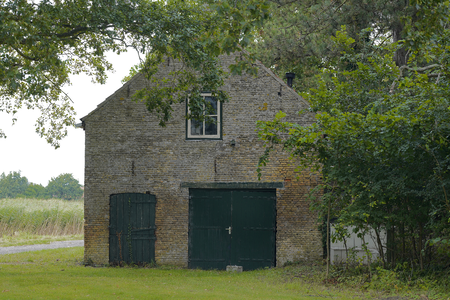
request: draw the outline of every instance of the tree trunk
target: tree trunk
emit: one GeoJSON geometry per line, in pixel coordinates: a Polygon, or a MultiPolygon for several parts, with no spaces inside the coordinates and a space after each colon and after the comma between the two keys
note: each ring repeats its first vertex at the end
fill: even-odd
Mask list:
{"type": "Polygon", "coordinates": [[[330,258],[330,223],[331,205],[331,199],[329,199],[328,207],[327,224],[327,264],[326,277],[328,280],[329,276],[330,258]]]}
{"type": "Polygon", "coordinates": [[[411,259],[415,259],[419,260],[418,253],[417,255],[416,242],[414,236],[414,230],[415,229],[411,228],[411,233],[412,245],[411,249],[412,251],[412,255],[411,259]]]}
{"type": "Polygon", "coordinates": [[[345,250],[346,256],[346,260],[345,269],[347,272],[349,263],[348,257],[348,254],[347,239],[345,235],[343,238],[343,239],[345,250]]]}
{"type": "Polygon", "coordinates": [[[423,242],[422,244],[423,238],[423,226],[420,222],[419,224],[419,238],[418,243],[419,257],[420,267],[422,271],[423,269],[423,261],[422,248],[423,242]]]}
{"type": "Polygon", "coordinates": [[[383,249],[383,245],[381,240],[378,228],[374,228],[377,240],[377,244],[379,253],[382,261],[383,268],[385,268],[385,258],[383,249]]]}
{"type": "Polygon", "coordinates": [[[389,251],[390,251],[391,261],[391,267],[393,268],[395,267],[396,257],[396,252],[397,248],[395,244],[395,227],[396,226],[392,225],[391,230],[391,236],[390,241],[391,247],[389,251]]]}
{"type": "MultiPolygon", "coordinates": [[[[403,47],[397,50],[394,55],[394,60],[397,66],[401,66],[406,65],[407,61],[407,54],[406,49],[403,47]]],[[[401,35],[403,28],[403,26],[399,20],[398,21],[393,23],[392,26],[392,34],[393,42],[397,42],[402,39],[401,35]]]]}
{"type": "Polygon", "coordinates": [[[402,249],[401,256],[403,262],[405,260],[406,250],[405,232],[405,230],[404,225],[402,222],[400,229],[401,232],[400,232],[402,239],[402,249]]]}
{"type": "Polygon", "coordinates": [[[365,241],[365,236],[367,231],[368,233],[368,226],[366,225],[365,229],[362,235],[363,247],[362,247],[364,250],[367,256],[368,267],[369,275],[369,279],[373,278],[372,277],[371,266],[371,254],[369,250],[365,241]]]}

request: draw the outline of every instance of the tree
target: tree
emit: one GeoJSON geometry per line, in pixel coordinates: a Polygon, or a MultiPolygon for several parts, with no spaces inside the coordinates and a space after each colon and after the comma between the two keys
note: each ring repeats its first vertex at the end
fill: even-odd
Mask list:
{"type": "Polygon", "coordinates": [[[58,198],[67,200],[71,200],[78,199],[82,196],[83,192],[79,183],[73,176],[74,175],[66,173],[60,175],[56,177],[52,177],[47,186],[46,190],[48,197],[53,198],[58,198]]]}
{"type": "Polygon", "coordinates": [[[6,176],[4,172],[0,176],[0,198],[15,198],[19,195],[24,193],[28,186],[28,180],[26,177],[22,177],[20,171],[16,172],[11,172],[6,176]]]}
{"type": "MultiPolygon", "coordinates": [[[[87,73],[96,82],[103,83],[106,79],[106,71],[112,69],[105,57],[107,50],[119,53],[131,48],[143,55],[141,71],[151,78],[160,62],[166,59],[179,59],[187,67],[174,74],[173,86],[160,89],[150,89],[139,93],[135,98],[146,102],[149,110],[156,112],[163,126],[171,115],[171,104],[185,100],[187,94],[191,95],[192,105],[203,100],[198,92],[207,89],[224,101],[227,96],[219,90],[225,75],[217,60],[218,55],[236,51],[247,44],[252,35],[252,29],[268,17],[267,6],[256,0],[235,1],[227,0],[209,0],[201,1],[179,0],[158,1],[142,0],[86,0],[51,1],[1,0],[0,17],[0,111],[13,115],[22,107],[40,110],[41,114],[37,121],[36,131],[55,147],[59,147],[59,140],[67,134],[67,127],[73,125],[75,112],[70,99],[63,91],[64,86],[70,84],[70,74],[87,73]]],[[[233,71],[238,72],[251,67],[247,61],[237,61],[233,71]]],[[[6,135],[0,131],[0,136],[6,135]]]]}
{"type": "MultiPolygon", "coordinates": [[[[330,38],[344,25],[346,26],[347,34],[356,41],[351,45],[356,50],[361,50],[368,39],[385,36],[391,36],[394,42],[402,39],[404,24],[402,18],[414,16],[416,9],[414,5],[409,5],[409,0],[392,1],[388,0],[378,0],[372,1],[356,0],[271,0],[273,17],[258,31],[258,37],[252,45],[252,51],[265,65],[270,67],[280,76],[284,76],[285,72],[296,72],[296,79],[293,84],[296,90],[304,92],[316,86],[315,76],[320,73],[322,68],[329,66],[340,53],[331,47],[330,38]],[[360,35],[362,29],[373,27],[369,35],[360,35]]],[[[398,65],[404,65],[406,52],[400,47],[396,52],[395,59],[398,65]]]]}
{"type": "Polygon", "coordinates": [[[46,190],[41,184],[38,184],[30,183],[27,188],[23,194],[24,195],[18,195],[19,198],[21,196],[25,198],[30,198],[43,199],[48,198],[46,190]]]}
{"type": "MultiPolygon", "coordinates": [[[[383,264],[405,261],[416,261],[423,269],[427,258],[436,261],[443,256],[436,255],[442,250],[447,261],[450,244],[450,202],[448,197],[450,152],[449,147],[450,139],[450,54],[444,50],[450,47],[449,12],[449,2],[421,0],[414,3],[416,14],[404,20],[403,40],[398,41],[388,36],[383,36],[379,39],[361,39],[372,35],[373,29],[363,30],[359,36],[359,42],[348,34],[345,26],[330,38],[333,52],[340,54],[321,70],[317,87],[302,95],[311,103],[311,111],[316,115],[316,123],[305,127],[295,124],[283,122],[283,112],[279,113],[274,121],[259,124],[259,134],[267,143],[267,153],[278,143],[301,161],[299,168],[310,167],[323,173],[323,197],[312,204],[323,215],[330,213],[342,224],[362,229],[372,226],[379,235],[380,229],[390,230],[392,239],[387,249],[379,246],[383,264]],[[399,48],[405,50],[407,59],[404,65],[396,63],[399,48]],[[390,260],[384,255],[386,250],[390,251],[390,260]]],[[[261,160],[262,166],[269,157],[268,153],[261,160]]]]}

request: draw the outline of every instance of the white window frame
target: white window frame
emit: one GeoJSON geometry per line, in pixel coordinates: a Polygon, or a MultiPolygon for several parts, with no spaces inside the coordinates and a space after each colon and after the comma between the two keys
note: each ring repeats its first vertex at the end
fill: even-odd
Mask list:
{"type": "MultiPolygon", "coordinates": [[[[217,134],[213,135],[206,135],[206,120],[203,120],[203,134],[199,135],[195,135],[191,134],[191,125],[193,120],[189,119],[187,120],[186,125],[186,129],[187,133],[186,135],[187,139],[220,139],[222,138],[221,133],[221,119],[222,115],[221,108],[221,104],[218,100],[217,103],[217,110],[215,115],[207,115],[213,117],[217,117],[217,134]]],[[[201,93],[202,98],[208,97],[212,97],[212,93],[201,93]]],[[[187,104],[187,113],[190,114],[189,104],[188,106],[187,104]]]]}

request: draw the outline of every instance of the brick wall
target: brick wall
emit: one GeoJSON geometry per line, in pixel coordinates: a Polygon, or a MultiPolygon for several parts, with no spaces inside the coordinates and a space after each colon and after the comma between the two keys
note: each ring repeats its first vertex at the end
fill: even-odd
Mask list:
{"type": "MultiPolygon", "coordinates": [[[[173,118],[164,129],[160,127],[156,118],[147,111],[143,103],[137,103],[130,100],[131,94],[149,84],[140,74],[136,76],[102,103],[97,109],[84,118],[86,139],[85,200],[85,259],[86,263],[108,264],[109,195],[117,193],[144,193],[148,191],[156,196],[156,257],[157,263],[187,266],[188,256],[188,223],[189,189],[180,187],[182,182],[258,182],[256,168],[259,157],[264,150],[255,130],[256,120],[272,120],[279,110],[286,112],[288,121],[307,125],[313,121],[312,116],[298,116],[297,112],[307,105],[300,97],[267,69],[261,65],[257,78],[245,75],[229,77],[223,89],[229,92],[231,100],[223,105],[222,140],[186,140],[185,104],[174,105],[173,118]],[[236,142],[235,146],[230,145],[232,140],[236,142]]],[[[277,150],[263,173],[262,182],[285,182],[285,187],[277,190],[277,264],[303,259],[319,259],[322,251],[320,235],[317,229],[316,218],[309,210],[309,205],[305,193],[318,182],[318,176],[309,172],[295,173],[295,166],[285,153],[277,150]]],[[[171,60],[157,76],[161,76],[180,66],[171,60]]],[[[228,65],[234,57],[223,57],[223,65],[228,65]]]]}

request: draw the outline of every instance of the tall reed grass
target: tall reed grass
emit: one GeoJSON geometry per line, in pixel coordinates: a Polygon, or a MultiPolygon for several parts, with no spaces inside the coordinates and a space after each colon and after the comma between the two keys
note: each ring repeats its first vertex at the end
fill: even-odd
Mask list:
{"type": "Polygon", "coordinates": [[[83,220],[84,216],[83,207],[84,201],[71,201],[56,199],[43,200],[37,199],[0,199],[0,236],[24,234],[55,236],[83,234],[83,220]]]}

